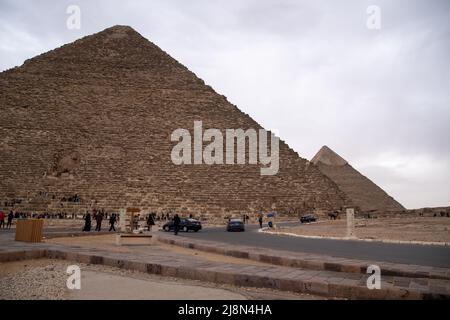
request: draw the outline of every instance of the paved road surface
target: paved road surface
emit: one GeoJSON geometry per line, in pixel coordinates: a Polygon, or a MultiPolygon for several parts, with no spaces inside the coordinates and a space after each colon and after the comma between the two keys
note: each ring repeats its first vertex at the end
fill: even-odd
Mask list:
{"type": "MultiPolygon", "coordinates": [[[[265,248],[322,254],[339,257],[368,260],[380,261],[450,268],[450,247],[422,245],[396,244],[358,241],[318,239],[313,239],[276,235],[271,235],[257,232],[257,226],[249,225],[246,232],[238,233],[229,233],[225,231],[225,227],[221,228],[206,228],[197,233],[190,232],[188,233],[179,232],[180,236],[235,244],[239,244],[265,248]]],[[[71,228],[48,228],[45,232],[57,233],[71,231],[79,231],[79,228],[75,229],[71,228]]],[[[0,232],[0,240],[5,236],[8,238],[12,237],[15,230],[6,230],[2,229],[0,232]]]]}
{"type": "Polygon", "coordinates": [[[396,244],[359,241],[321,239],[313,239],[294,237],[279,235],[270,235],[257,232],[257,227],[253,225],[247,227],[247,232],[226,233],[225,228],[206,228],[197,233],[179,233],[180,236],[221,242],[267,248],[329,255],[339,257],[400,263],[450,268],[450,247],[422,245],[396,244]]]}

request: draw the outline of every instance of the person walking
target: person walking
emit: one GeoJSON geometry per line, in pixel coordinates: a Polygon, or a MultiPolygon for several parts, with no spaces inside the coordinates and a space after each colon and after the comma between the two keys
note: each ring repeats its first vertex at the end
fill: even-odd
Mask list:
{"type": "Polygon", "coordinates": [[[5,228],[5,215],[3,211],[0,211],[0,228],[5,228]]]}
{"type": "Polygon", "coordinates": [[[13,219],[14,217],[14,215],[12,211],[10,211],[7,217],[7,223],[6,228],[9,229],[11,228],[13,219]]]}
{"type": "Polygon", "coordinates": [[[95,231],[100,232],[101,230],[101,226],[103,218],[103,214],[101,212],[97,212],[96,219],[96,226],[95,231]]]}
{"type": "Polygon", "coordinates": [[[181,220],[179,216],[177,215],[179,214],[175,214],[174,219],[173,217],[174,227],[174,234],[177,235],[179,230],[181,220]]]}
{"type": "Polygon", "coordinates": [[[153,216],[153,215],[154,214],[150,213],[147,220],[148,231],[152,231],[152,228],[154,224],[155,226],[155,222],[153,216]]]}
{"type": "Polygon", "coordinates": [[[258,218],[259,226],[260,224],[260,229],[262,229],[263,217],[263,216],[261,213],[258,218]]]}
{"type": "Polygon", "coordinates": [[[82,231],[85,232],[90,232],[91,230],[91,214],[88,212],[87,211],[84,217],[85,223],[84,227],[82,231]]]}
{"type": "Polygon", "coordinates": [[[109,222],[110,226],[109,231],[114,231],[114,232],[116,231],[115,226],[114,226],[117,220],[116,215],[115,213],[114,213],[110,215],[109,222]]]}

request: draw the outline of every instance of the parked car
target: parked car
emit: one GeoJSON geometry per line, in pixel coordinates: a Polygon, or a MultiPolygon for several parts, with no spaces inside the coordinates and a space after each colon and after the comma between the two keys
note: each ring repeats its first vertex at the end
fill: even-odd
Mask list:
{"type": "MultiPolygon", "coordinates": [[[[189,218],[181,218],[179,229],[179,231],[190,232],[188,231],[193,230],[195,232],[197,232],[202,229],[202,226],[200,221],[195,219],[189,218]]],[[[163,225],[163,230],[167,232],[169,231],[173,231],[174,229],[174,221],[170,221],[163,225]]]]}
{"type": "Polygon", "coordinates": [[[244,222],[240,219],[230,219],[227,224],[226,230],[229,232],[234,231],[245,231],[245,227],[244,222]]]}
{"type": "Polygon", "coordinates": [[[305,215],[300,218],[300,222],[302,223],[306,223],[315,222],[317,219],[314,215],[310,214],[306,215],[305,215]]]}

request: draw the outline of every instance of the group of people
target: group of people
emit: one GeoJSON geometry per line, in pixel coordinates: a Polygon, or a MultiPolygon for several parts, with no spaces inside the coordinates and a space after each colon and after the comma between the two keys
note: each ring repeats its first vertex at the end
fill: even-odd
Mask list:
{"type": "MultiPolygon", "coordinates": [[[[95,231],[100,232],[102,228],[102,223],[104,219],[107,219],[109,223],[109,231],[116,231],[115,225],[119,220],[118,216],[115,212],[110,214],[103,209],[99,210],[94,209],[91,214],[88,210],[83,217],[84,223],[83,232],[90,232],[92,228],[92,222],[96,221],[95,231]]],[[[41,214],[37,216],[34,214],[10,211],[7,215],[2,211],[0,211],[0,228],[6,228],[10,229],[14,219],[35,217],[40,218],[67,218],[67,215],[62,213],[56,214],[41,214]]],[[[178,214],[174,214],[173,217],[168,213],[163,213],[159,214],[152,212],[147,215],[146,222],[148,231],[152,231],[152,227],[156,225],[156,221],[168,221],[172,220],[174,223],[174,229],[175,235],[177,235],[180,227],[181,219],[178,214]]],[[[257,218],[260,228],[262,228],[263,220],[263,214],[259,214],[257,218]]],[[[244,223],[248,223],[251,218],[247,215],[243,215],[242,218],[244,223]]],[[[75,218],[75,214],[72,214],[72,218],[75,218]]],[[[191,214],[189,218],[194,218],[191,214]]],[[[137,224],[133,227],[137,228],[137,224]]]]}
{"type": "Polygon", "coordinates": [[[11,211],[10,211],[7,216],[3,211],[0,211],[0,229],[3,228],[10,229],[12,225],[12,222],[14,218],[15,217],[13,212],[11,211]],[[5,226],[5,223],[5,219],[7,219],[7,222],[5,226]]]}
{"type": "Polygon", "coordinates": [[[154,212],[153,212],[149,214],[153,216],[154,221],[169,221],[173,219],[172,215],[169,213],[164,213],[158,214],[154,212]]]}
{"type": "MultiPolygon", "coordinates": [[[[62,219],[67,218],[67,214],[61,212],[59,213],[34,213],[17,211],[13,212],[11,209],[8,214],[0,210],[0,228],[11,228],[14,219],[27,219],[31,218],[42,219],[53,219],[57,218],[62,219]]],[[[75,218],[73,214],[71,218],[75,218]]]]}
{"type": "MultiPolygon", "coordinates": [[[[104,219],[108,219],[108,213],[103,210],[99,211],[94,209],[92,213],[88,212],[82,217],[85,222],[84,226],[82,230],[83,231],[87,232],[91,231],[92,225],[92,221],[96,221],[95,231],[100,232],[102,227],[102,223],[104,219]]],[[[116,231],[115,224],[119,221],[117,213],[110,213],[109,216],[109,231],[116,231]]],[[[152,231],[152,227],[156,224],[154,220],[157,220],[155,213],[151,213],[147,216],[146,221],[148,231],[152,231]]],[[[134,228],[138,228],[137,221],[135,222],[134,228]]]]}
{"type": "MultiPolygon", "coordinates": [[[[95,231],[100,232],[101,230],[103,219],[108,219],[108,213],[103,210],[99,211],[98,212],[95,208],[92,212],[92,216],[89,211],[83,216],[83,220],[85,221],[84,227],[83,227],[82,231],[87,232],[91,231],[92,225],[92,220],[96,221],[95,231]]],[[[115,225],[118,221],[118,218],[116,213],[112,213],[110,214],[109,215],[109,224],[110,226],[109,231],[116,231],[115,226],[115,225]]]]}
{"type": "Polygon", "coordinates": [[[77,203],[81,202],[81,198],[77,195],[79,194],[75,194],[75,195],[67,197],[67,198],[65,197],[61,198],[60,202],[73,202],[77,203]]]}

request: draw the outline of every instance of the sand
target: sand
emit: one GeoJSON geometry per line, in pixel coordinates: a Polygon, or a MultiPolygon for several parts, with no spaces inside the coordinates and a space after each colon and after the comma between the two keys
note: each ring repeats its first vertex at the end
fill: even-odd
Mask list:
{"type": "MultiPolygon", "coordinates": [[[[400,218],[355,219],[355,233],[356,237],[363,239],[390,240],[405,241],[440,242],[450,243],[450,218],[444,217],[404,217],[400,218]]],[[[336,237],[340,237],[344,238],[346,235],[346,220],[344,218],[340,220],[324,220],[316,223],[306,224],[294,227],[283,227],[277,228],[277,231],[307,236],[336,237]]]]}

